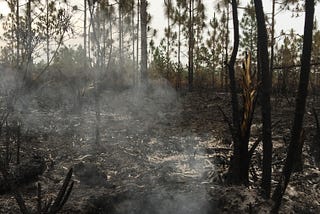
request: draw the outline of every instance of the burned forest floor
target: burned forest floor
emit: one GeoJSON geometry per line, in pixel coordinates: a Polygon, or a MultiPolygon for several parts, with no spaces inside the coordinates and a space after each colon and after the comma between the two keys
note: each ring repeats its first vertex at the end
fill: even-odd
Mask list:
{"type": "MultiPolygon", "coordinates": [[[[71,167],[74,171],[73,179],[75,183],[73,190],[61,213],[161,214],[253,213],[269,213],[272,202],[264,199],[259,195],[259,184],[261,180],[262,154],[261,142],[254,153],[250,171],[250,186],[229,186],[224,182],[232,150],[232,141],[227,124],[219,110],[219,106],[231,118],[230,102],[228,93],[210,92],[177,92],[169,87],[154,87],[145,93],[131,88],[117,92],[107,90],[102,93],[99,100],[101,115],[100,126],[100,143],[96,144],[96,118],[94,99],[86,98],[81,107],[62,102],[37,94],[18,100],[12,118],[17,117],[21,122],[22,135],[21,154],[21,162],[26,161],[35,155],[44,156],[47,168],[37,181],[24,185],[20,189],[28,207],[35,209],[37,198],[37,182],[41,182],[44,199],[53,198],[58,192],[65,176],[71,167]]],[[[320,112],[320,101],[311,97],[308,102],[305,123],[306,138],[303,152],[304,162],[303,172],[293,174],[282,204],[280,213],[320,213],[320,172],[317,163],[317,150],[315,146],[316,123],[311,110],[313,107],[320,112]]],[[[295,101],[293,97],[277,96],[272,98],[273,142],[274,143],[272,184],[274,188],[277,183],[286,154],[286,150],[290,137],[290,130],[295,101]]],[[[0,213],[19,213],[19,208],[12,194],[8,192],[0,195],[0,213]]],[[[251,144],[261,135],[261,113],[258,105],[253,122],[251,144]]],[[[2,129],[1,150],[5,149],[5,128],[2,129]]],[[[10,147],[14,163],[15,142],[10,147]]]]}

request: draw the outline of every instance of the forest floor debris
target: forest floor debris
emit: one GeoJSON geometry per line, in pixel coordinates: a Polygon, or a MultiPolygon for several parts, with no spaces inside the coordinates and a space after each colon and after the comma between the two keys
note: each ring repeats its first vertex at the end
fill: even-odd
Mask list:
{"type": "MultiPolygon", "coordinates": [[[[204,214],[209,213],[268,213],[272,203],[263,199],[258,192],[259,179],[261,178],[261,144],[253,155],[253,162],[250,172],[250,187],[236,186],[228,186],[224,184],[224,176],[228,169],[228,163],[232,150],[231,138],[218,106],[222,106],[227,115],[231,115],[228,107],[230,102],[225,94],[213,92],[200,93],[196,92],[177,95],[169,91],[155,91],[145,96],[136,96],[133,90],[118,92],[106,91],[101,97],[101,145],[94,145],[94,123],[95,113],[92,106],[86,104],[79,113],[71,113],[65,110],[48,111],[44,108],[29,108],[27,113],[22,112],[22,117],[26,118],[24,130],[28,130],[29,137],[22,145],[21,151],[24,157],[38,152],[45,156],[48,167],[40,179],[45,197],[50,198],[55,194],[69,168],[74,167],[74,176],[75,184],[69,200],[63,209],[62,213],[106,213],[123,214],[157,213],[161,214],[176,213],[204,214]]],[[[310,147],[315,131],[315,122],[311,114],[307,114],[305,122],[307,136],[304,152],[305,165],[303,173],[294,174],[284,198],[281,213],[320,213],[320,172],[311,156],[310,147]]],[[[273,102],[273,121],[280,120],[274,132],[273,188],[276,183],[285,157],[286,143],[283,139],[290,137],[290,126],[294,110],[285,98],[277,98],[273,102]]],[[[0,213],[18,213],[19,209],[13,197],[9,194],[0,195],[0,213]]],[[[29,207],[36,206],[36,184],[24,186],[21,190],[29,207]]],[[[260,113],[258,108],[254,122],[252,142],[259,137],[260,113]]],[[[307,112],[316,104],[310,99],[307,112]]]]}

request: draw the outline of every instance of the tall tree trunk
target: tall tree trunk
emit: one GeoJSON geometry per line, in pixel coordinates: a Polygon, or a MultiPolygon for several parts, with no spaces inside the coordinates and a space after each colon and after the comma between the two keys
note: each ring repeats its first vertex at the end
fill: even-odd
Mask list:
{"type": "MultiPolygon", "coordinates": [[[[97,54],[96,63],[95,69],[93,70],[94,74],[93,83],[94,88],[95,114],[96,118],[95,125],[95,142],[98,146],[101,142],[100,129],[101,118],[100,109],[100,107],[99,91],[97,79],[98,81],[98,75],[101,71],[101,65],[102,59],[101,48],[99,40],[100,36],[100,22],[99,18],[100,18],[99,14],[97,15],[98,17],[98,21],[95,25],[95,21],[93,20],[94,14],[94,8],[95,6],[91,3],[90,5],[89,3],[90,19],[90,24],[92,27],[93,39],[94,39],[97,50],[97,54]]],[[[98,13],[97,9],[95,13],[98,13]]]]}
{"type": "Polygon", "coordinates": [[[31,11],[31,0],[28,0],[27,5],[27,26],[28,32],[27,49],[27,60],[28,66],[31,62],[32,55],[31,51],[32,52],[31,48],[32,38],[32,28],[31,11]]]}
{"type": "Polygon", "coordinates": [[[123,4],[122,6],[123,2],[122,4],[123,1],[119,1],[118,16],[119,14],[118,20],[119,24],[118,22],[119,30],[119,67],[120,71],[122,71],[123,65],[123,49],[122,51],[123,47],[122,42],[123,37],[122,33],[123,35],[122,16],[122,10],[123,4]]]}
{"type": "Polygon", "coordinates": [[[231,162],[230,171],[230,182],[236,184],[241,182],[241,171],[239,165],[241,165],[240,160],[240,132],[240,122],[239,107],[237,93],[236,89],[235,70],[235,64],[239,46],[239,25],[237,7],[237,0],[232,0],[233,28],[234,26],[234,41],[232,53],[230,60],[228,64],[230,84],[231,95],[232,113],[233,122],[232,131],[231,129],[234,143],[233,154],[231,162]]]}
{"type": "Polygon", "coordinates": [[[84,38],[84,59],[83,63],[84,61],[84,67],[86,71],[87,65],[87,0],[84,0],[84,21],[83,26],[84,30],[83,34],[84,38]]]}
{"type": "Polygon", "coordinates": [[[167,65],[166,70],[167,68],[166,77],[168,81],[169,79],[169,64],[170,58],[169,60],[170,50],[170,30],[171,32],[170,23],[170,8],[168,7],[171,7],[171,0],[168,0],[167,11],[167,27],[168,31],[167,36],[167,50],[166,55],[167,61],[167,65]]]}
{"type": "Polygon", "coordinates": [[[258,57],[259,65],[258,69],[261,74],[261,108],[262,113],[263,133],[262,139],[263,143],[263,167],[262,184],[262,188],[266,197],[270,197],[271,183],[271,174],[272,152],[271,125],[271,107],[270,100],[271,86],[271,82],[269,68],[268,43],[268,36],[265,23],[265,19],[263,7],[261,0],[254,0],[256,16],[257,21],[258,37],[258,57]]]}
{"type": "Polygon", "coordinates": [[[112,22],[111,18],[112,18],[110,14],[108,18],[109,28],[109,32],[110,36],[109,41],[110,39],[111,44],[109,44],[110,47],[108,56],[108,60],[106,68],[106,71],[110,71],[110,67],[112,56],[113,47],[112,43],[113,39],[113,31],[112,22]]]}
{"type": "Polygon", "coordinates": [[[188,77],[189,91],[192,91],[193,89],[193,74],[194,64],[193,60],[194,48],[194,41],[193,16],[193,12],[194,0],[189,0],[189,21],[188,26],[189,36],[188,47],[188,77]]]}
{"type": "MultiPolygon", "coordinates": [[[[15,62],[14,53],[15,55],[14,50],[14,44],[13,40],[14,36],[14,31],[11,31],[11,38],[12,40],[10,44],[11,48],[10,47],[11,54],[11,58],[10,56],[11,63],[10,61],[12,68],[14,65],[14,60],[15,62]]],[[[14,2],[15,1],[11,0],[9,4],[10,4],[10,11],[13,15],[14,11],[14,2]]],[[[13,17],[11,20],[11,28],[14,28],[15,23],[13,17]]]]}
{"type": "Polygon", "coordinates": [[[102,63],[101,70],[103,72],[105,72],[106,64],[106,58],[107,38],[106,21],[106,17],[104,12],[104,8],[101,8],[102,14],[102,41],[103,45],[102,52],[102,60],[101,65],[102,63]]]}
{"type": "Polygon", "coordinates": [[[293,126],[291,132],[291,138],[285,163],[279,183],[277,186],[272,198],[275,204],[273,211],[277,212],[280,207],[282,198],[284,194],[290,179],[290,177],[295,165],[295,161],[297,161],[296,156],[302,148],[301,143],[301,137],[304,116],[306,103],[306,99],[308,94],[308,85],[309,81],[310,65],[312,45],[312,41],[314,20],[314,10],[315,4],[314,0],[305,0],[305,20],[303,42],[303,49],[301,59],[301,65],[299,85],[298,92],[296,100],[296,104],[294,118],[293,126]]]}
{"type": "Polygon", "coordinates": [[[28,0],[27,3],[26,9],[27,27],[27,51],[26,49],[27,57],[27,62],[25,69],[24,80],[26,80],[28,85],[29,83],[30,85],[30,68],[32,64],[32,28],[31,11],[31,0],[28,0]]]}
{"type": "Polygon", "coordinates": [[[20,22],[19,5],[19,0],[16,0],[16,30],[17,48],[16,46],[17,52],[17,62],[16,60],[17,65],[16,65],[18,70],[19,70],[20,64],[20,22]]]}
{"type": "Polygon", "coordinates": [[[273,74],[274,58],[274,54],[275,32],[275,4],[276,4],[275,0],[272,0],[272,18],[271,35],[271,48],[270,65],[270,73],[271,83],[273,79],[273,74]]]}
{"type": "Polygon", "coordinates": [[[140,13],[141,23],[141,79],[144,84],[147,84],[147,77],[148,79],[147,70],[147,0],[141,0],[141,9],[140,13]]]}
{"type": "MultiPolygon", "coordinates": [[[[229,54],[228,55],[229,39],[229,23],[230,17],[229,12],[230,14],[229,7],[229,3],[227,6],[227,14],[226,27],[225,44],[225,62],[228,62],[229,54]]],[[[224,79],[225,83],[225,89],[227,92],[228,88],[228,78],[227,71],[228,73],[228,69],[227,66],[225,70],[226,74],[224,79]]]]}
{"type": "MultiPolygon", "coordinates": [[[[135,9],[134,10],[135,1],[133,0],[132,1],[131,22],[132,33],[131,31],[132,35],[131,33],[132,43],[132,58],[133,64],[135,67],[135,22],[134,24],[135,9]]],[[[135,71],[135,69],[132,70],[135,71]]],[[[135,81],[134,79],[133,81],[135,81]]]]}
{"type": "Polygon", "coordinates": [[[47,62],[47,66],[49,66],[50,59],[50,55],[49,44],[50,46],[49,39],[49,0],[46,0],[46,52],[47,62]]]}
{"type": "Polygon", "coordinates": [[[139,68],[139,40],[140,24],[140,0],[137,0],[137,40],[136,57],[136,71],[137,73],[136,78],[136,82],[139,83],[141,79],[141,76],[139,68]]]}
{"type": "MultiPolygon", "coordinates": [[[[178,74],[177,74],[178,76],[176,86],[177,89],[181,88],[181,78],[182,74],[181,59],[181,40],[180,42],[181,36],[181,21],[180,17],[179,17],[178,24],[178,48],[177,53],[178,51],[177,55],[178,61],[178,74]]],[[[180,6],[179,8],[179,16],[181,11],[180,6]]]]}
{"type": "MultiPolygon", "coordinates": [[[[212,63],[213,66],[212,71],[212,89],[214,92],[215,88],[215,83],[216,85],[215,80],[216,82],[215,77],[217,65],[217,61],[216,63],[215,60],[212,63]]],[[[213,30],[213,34],[214,42],[217,42],[216,38],[217,34],[216,26],[213,30]]],[[[215,23],[216,18],[216,14],[214,12],[214,17],[213,19],[215,23]]],[[[215,59],[215,57],[213,58],[215,59]]]]}

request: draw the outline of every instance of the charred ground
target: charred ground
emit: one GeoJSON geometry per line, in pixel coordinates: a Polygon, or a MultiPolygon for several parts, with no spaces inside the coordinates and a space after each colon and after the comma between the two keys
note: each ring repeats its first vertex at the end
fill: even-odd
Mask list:
{"type": "MultiPolygon", "coordinates": [[[[46,171],[39,178],[45,198],[53,197],[58,191],[69,168],[73,168],[75,185],[70,197],[61,213],[228,213],[269,212],[271,203],[260,197],[257,186],[261,177],[261,149],[259,145],[254,155],[250,178],[250,187],[227,186],[223,178],[227,171],[232,148],[229,131],[218,107],[219,105],[230,116],[229,97],[224,93],[209,92],[177,93],[168,86],[154,88],[145,94],[132,89],[120,91],[106,91],[101,94],[101,145],[96,145],[94,141],[94,123],[95,113],[89,99],[84,103],[80,111],[74,112],[72,107],[47,105],[42,105],[38,95],[28,100],[28,108],[23,108],[19,111],[19,117],[23,118],[22,131],[21,160],[26,161],[36,154],[44,157],[46,161],[46,171]]],[[[314,117],[311,113],[311,107],[318,105],[318,100],[310,99],[305,121],[306,139],[304,150],[304,172],[294,175],[285,196],[281,212],[286,213],[290,212],[319,213],[320,208],[319,171],[313,158],[314,146],[316,129],[314,117]]],[[[293,112],[293,98],[274,97],[272,101],[274,122],[273,135],[274,148],[273,169],[273,187],[277,182],[280,169],[284,161],[293,112]]],[[[18,213],[19,209],[11,193],[1,194],[0,213],[18,213]]],[[[36,207],[36,186],[34,182],[20,188],[29,208],[36,207]]],[[[252,143],[260,134],[260,113],[258,108],[252,130],[252,143]]],[[[15,147],[14,142],[10,147],[14,154],[15,147]]],[[[1,141],[4,146],[5,135],[1,141]]]]}

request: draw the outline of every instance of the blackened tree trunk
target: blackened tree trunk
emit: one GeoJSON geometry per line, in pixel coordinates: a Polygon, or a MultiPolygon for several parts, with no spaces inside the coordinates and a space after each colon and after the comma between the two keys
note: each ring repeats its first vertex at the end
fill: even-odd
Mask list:
{"type": "Polygon", "coordinates": [[[192,91],[193,89],[193,73],[194,63],[193,59],[194,49],[194,41],[193,16],[193,4],[194,0],[189,0],[189,12],[188,31],[189,35],[188,46],[188,83],[189,91],[192,91]]]}
{"type": "Polygon", "coordinates": [[[133,65],[135,65],[135,24],[134,20],[135,14],[135,1],[133,0],[132,3],[131,20],[131,27],[132,33],[131,31],[132,45],[132,57],[133,65]]]}
{"type": "Polygon", "coordinates": [[[84,22],[83,24],[84,30],[83,34],[84,32],[84,45],[83,43],[84,47],[84,68],[86,71],[87,65],[87,0],[84,0],[84,22]]]}
{"type": "MultiPolygon", "coordinates": [[[[229,23],[230,17],[229,13],[230,15],[229,2],[227,5],[227,11],[226,15],[227,17],[226,22],[226,26],[225,43],[225,62],[228,62],[229,54],[229,32],[230,34],[229,29],[229,23]]],[[[227,69],[229,68],[226,68],[225,73],[226,71],[226,75],[223,76],[225,76],[224,80],[225,84],[225,90],[228,91],[228,75],[227,75],[228,70],[227,69]]]]}
{"type": "Polygon", "coordinates": [[[178,75],[176,87],[177,89],[181,88],[182,69],[181,60],[181,33],[182,21],[181,17],[180,13],[181,15],[181,10],[180,5],[178,11],[179,16],[178,21],[178,48],[177,52],[178,66],[178,72],[177,76],[178,75]]]}
{"type": "Polygon", "coordinates": [[[164,3],[166,12],[167,24],[167,34],[165,36],[167,41],[166,54],[166,69],[167,69],[166,73],[166,77],[169,81],[170,71],[170,44],[171,30],[171,26],[170,19],[172,19],[172,17],[171,13],[173,9],[172,8],[172,1],[170,0],[165,0],[164,3]]]}
{"type": "Polygon", "coordinates": [[[231,161],[230,172],[230,182],[235,184],[237,183],[241,183],[241,170],[239,164],[241,165],[240,160],[240,124],[239,107],[237,94],[236,90],[235,71],[234,66],[235,68],[236,57],[238,52],[239,42],[239,25],[237,9],[237,0],[232,0],[232,12],[233,16],[234,36],[234,41],[232,54],[230,60],[228,64],[229,71],[230,87],[231,93],[232,115],[233,121],[232,130],[232,134],[234,143],[234,147],[233,156],[231,161]]]}
{"type": "Polygon", "coordinates": [[[26,52],[27,54],[27,58],[25,70],[24,79],[29,86],[30,82],[30,69],[32,62],[32,27],[31,10],[31,0],[29,0],[27,1],[26,10],[27,28],[27,48],[26,52]]]}
{"type": "Polygon", "coordinates": [[[256,14],[258,34],[258,65],[259,73],[261,73],[261,106],[263,129],[262,141],[263,143],[263,165],[262,184],[262,188],[266,197],[270,197],[271,185],[271,170],[272,156],[271,121],[271,106],[270,101],[271,85],[271,81],[269,67],[268,44],[268,36],[266,28],[264,12],[262,2],[261,0],[254,0],[256,14]]]}
{"type": "Polygon", "coordinates": [[[19,6],[19,0],[17,0],[16,3],[16,33],[17,45],[16,50],[17,48],[17,69],[19,69],[20,63],[20,20],[19,9],[20,11],[19,6]]]}
{"type": "Polygon", "coordinates": [[[118,10],[118,19],[119,35],[119,67],[121,73],[123,69],[123,38],[123,25],[122,16],[124,4],[124,1],[119,1],[118,10]]]}
{"type": "Polygon", "coordinates": [[[303,43],[303,50],[301,58],[301,65],[299,85],[298,92],[296,100],[296,104],[294,118],[293,126],[291,132],[291,138],[285,163],[279,183],[277,186],[272,198],[275,203],[273,210],[275,213],[279,210],[281,203],[282,198],[285,192],[287,186],[289,182],[292,171],[293,171],[294,165],[297,160],[295,156],[301,152],[299,150],[303,147],[298,143],[301,143],[300,138],[302,132],[303,120],[305,111],[306,101],[308,91],[307,91],[309,79],[310,67],[311,54],[312,46],[312,39],[314,19],[314,0],[305,0],[305,21],[303,43]]]}
{"type": "Polygon", "coordinates": [[[136,37],[137,35],[137,39],[136,56],[136,65],[137,77],[137,81],[135,82],[139,82],[141,78],[139,72],[139,39],[140,23],[140,0],[137,0],[137,29],[136,33],[137,31],[136,37]]]}
{"type": "Polygon", "coordinates": [[[274,59],[274,53],[275,37],[275,7],[276,1],[274,0],[272,0],[272,18],[271,35],[271,48],[270,65],[270,73],[271,83],[273,79],[273,75],[274,59]]]}
{"type": "Polygon", "coordinates": [[[141,79],[144,84],[148,83],[147,82],[147,40],[147,1],[145,0],[141,0],[140,10],[141,26],[141,79]]]}
{"type": "Polygon", "coordinates": [[[50,31],[49,20],[49,0],[46,0],[46,54],[47,66],[49,66],[50,60],[50,52],[49,48],[50,44],[49,31],[50,31]]]}

